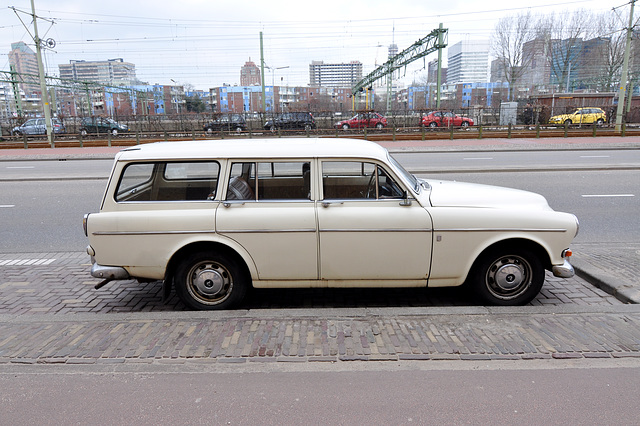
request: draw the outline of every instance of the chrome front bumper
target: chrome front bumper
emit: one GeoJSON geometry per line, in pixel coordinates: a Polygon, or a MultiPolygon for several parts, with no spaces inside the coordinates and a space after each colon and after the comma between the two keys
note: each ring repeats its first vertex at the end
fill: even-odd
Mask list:
{"type": "Polygon", "coordinates": [[[552,268],[552,272],[554,276],[562,278],[569,278],[574,276],[575,272],[573,267],[566,258],[562,265],[554,265],[552,268]]]}

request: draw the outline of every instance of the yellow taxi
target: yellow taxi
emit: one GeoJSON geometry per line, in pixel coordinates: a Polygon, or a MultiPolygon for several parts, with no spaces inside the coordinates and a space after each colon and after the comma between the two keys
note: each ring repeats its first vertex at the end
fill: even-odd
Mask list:
{"type": "Polygon", "coordinates": [[[565,124],[569,125],[576,124],[591,124],[595,123],[600,126],[606,122],[606,113],[601,108],[589,107],[587,108],[578,108],[573,112],[569,114],[563,114],[552,116],[549,120],[549,124],[565,124]]]}

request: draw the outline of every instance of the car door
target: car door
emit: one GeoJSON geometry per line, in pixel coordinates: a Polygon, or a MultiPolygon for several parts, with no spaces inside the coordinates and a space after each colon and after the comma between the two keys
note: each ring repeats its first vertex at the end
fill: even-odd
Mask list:
{"type": "Polygon", "coordinates": [[[432,240],[431,215],[417,202],[404,200],[404,189],[385,167],[368,161],[325,160],[321,162],[322,199],[317,206],[320,256],[320,272],[322,280],[358,280],[371,286],[376,280],[387,281],[386,285],[407,284],[408,280],[414,280],[413,285],[425,285],[429,274],[432,240]]]}
{"type": "Polygon", "coordinates": [[[310,170],[312,162],[307,160],[265,162],[235,161],[231,165],[224,202],[217,210],[216,219],[218,233],[234,240],[248,251],[254,262],[258,272],[259,279],[266,282],[270,280],[316,280],[318,276],[318,253],[316,228],[315,206],[311,198],[310,170]]]}

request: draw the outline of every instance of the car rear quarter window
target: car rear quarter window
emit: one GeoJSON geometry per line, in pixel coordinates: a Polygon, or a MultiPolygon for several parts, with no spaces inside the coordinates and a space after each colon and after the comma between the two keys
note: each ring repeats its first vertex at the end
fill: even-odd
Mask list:
{"type": "Polygon", "coordinates": [[[115,201],[120,202],[135,202],[146,201],[153,202],[176,201],[201,201],[214,199],[217,191],[220,167],[218,162],[172,162],[134,163],[127,165],[123,171],[115,193],[115,201]]]}

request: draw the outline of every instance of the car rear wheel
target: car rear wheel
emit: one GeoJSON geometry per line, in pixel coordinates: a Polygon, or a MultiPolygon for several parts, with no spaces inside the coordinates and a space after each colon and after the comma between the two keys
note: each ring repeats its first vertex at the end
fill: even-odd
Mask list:
{"type": "Polygon", "coordinates": [[[465,121],[464,120],[461,124],[462,127],[464,128],[469,127],[469,122],[465,121]]]}
{"type": "Polygon", "coordinates": [[[186,257],[178,267],[174,276],[176,293],[184,303],[193,309],[204,310],[214,310],[227,309],[240,303],[246,293],[249,283],[247,275],[234,258],[220,253],[212,252],[197,252],[186,257]]]}
{"type": "Polygon", "coordinates": [[[544,268],[536,255],[526,248],[512,247],[500,247],[484,253],[477,261],[469,275],[469,282],[478,296],[485,302],[492,305],[516,306],[528,303],[536,297],[540,291],[544,282],[544,268]]]}
{"type": "Polygon", "coordinates": [[[87,129],[81,129],[80,131],[80,135],[82,136],[86,136],[88,133],[87,129]]]}

